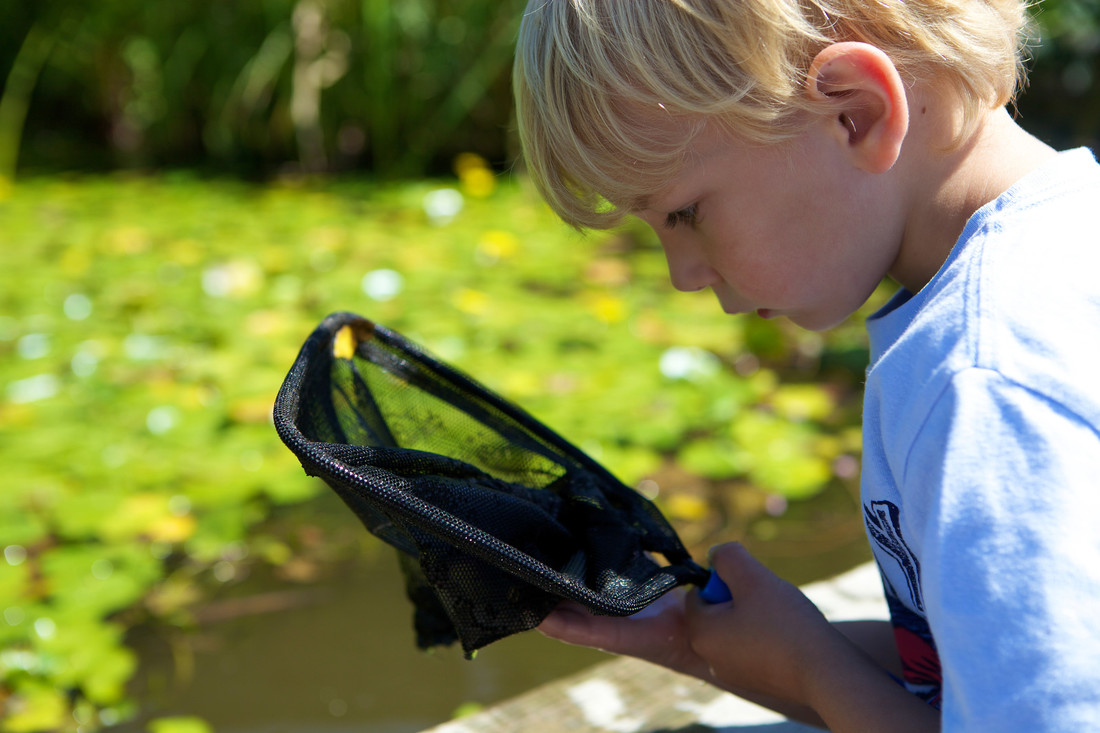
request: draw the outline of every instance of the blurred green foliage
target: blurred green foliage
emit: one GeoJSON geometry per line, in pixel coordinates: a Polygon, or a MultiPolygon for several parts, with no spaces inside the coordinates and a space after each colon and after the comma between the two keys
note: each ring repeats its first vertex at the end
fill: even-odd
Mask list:
{"type": "Polygon", "coordinates": [[[724,316],[709,295],[672,292],[659,246],[638,228],[586,239],[563,227],[519,182],[493,178],[483,161],[465,156],[458,181],[381,186],[360,182],[246,184],[195,179],[185,175],[30,178],[0,204],[0,229],[10,241],[0,275],[0,432],[4,478],[0,494],[0,685],[5,731],[89,730],[135,713],[125,689],[136,662],[123,640],[127,629],[143,621],[188,628],[197,604],[250,563],[291,564],[300,550],[293,537],[253,529],[275,509],[328,490],[304,476],[269,424],[273,397],[306,334],[330,310],[354,310],[402,332],[521,404],[580,445],[633,485],[647,477],[660,505],[682,526],[705,520],[709,497],[684,494],[663,474],[673,464],[694,482],[738,482],[756,497],[806,497],[853,475],[837,469],[858,456],[858,382],[864,355],[856,324],[826,336],[792,331],[785,324],[724,316]]]}
{"type": "MultiPolygon", "coordinates": [[[[80,5],[63,0],[44,0],[32,3],[4,3],[0,11],[0,74],[10,77],[7,116],[0,108],[0,165],[22,141],[24,163],[52,169],[166,166],[211,167],[246,174],[268,174],[289,163],[308,170],[368,167],[380,174],[420,174],[430,168],[444,170],[455,153],[472,150],[500,164],[509,158],[510,72],[514,40],[524,2],[517,0],[267,0],[255,3],[227,3],[216,0],[151,4],[132,0],[80,5]]],[[[11,178],[11,166],[0,173],[11,178]]]]}
{"type": "Polygon", "coordinates": [[[1022,124],[1030,131],[1060,148],[1085,144],[1096,150],[1100,147],[1100,29],[1100,3],[1095,0],[1043,0],[1034,4],[1031,9],[1040,31],[1040,44],[1034,49],[1029,86],[1018,105],[1022,124]]]}
{"type": "MultiPolygon", "coordinates": [[[[268,0],[249,4],[202,0],[150,4],[134,0],[76,4],[65,0],[41,0],[0,6],[0,72],[7,82],[0,98],[0,177],[13,178],[17,151],[24,166],[34,170],[129,168],[181,166],[264,176],[289,168],[311,170],[368,170],[386,176],[442,173],[455,153],[473,151],[490,160],[498,170],[515,160],[509,77],[513,43],[524,0],[268,0]]],[[[1026,125],[1059,147],[1097,143],[1100,115],[1096,78],[1100,71],[1100,4],[1092,0],[1044,0],[1031,7],[1042,29],[1032,84],[1020,104],[1026,125]]]]}

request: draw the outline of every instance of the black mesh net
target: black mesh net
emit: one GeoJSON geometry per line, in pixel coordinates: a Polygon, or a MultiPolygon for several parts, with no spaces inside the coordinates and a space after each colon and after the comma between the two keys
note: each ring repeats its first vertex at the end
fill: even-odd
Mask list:
{"type": "Polygon", "coordinates": [[[708,573],[694,562],[671,527],[651,502],[623,484],[590,458],[510,402],[430,356],[398,334],[353,314],[337,313],[326,318],[304,344],[277,397],[273,418],[280,436],[309,473],[331,485],[371,532],[397,548],[412,603],[418,645],[424,648],[460,641],[467,654],[502,637],[535,627],[561,599],[571,599],[602,615],[628,615],[639,611],[678,584],[705,584],[708,573]]]}

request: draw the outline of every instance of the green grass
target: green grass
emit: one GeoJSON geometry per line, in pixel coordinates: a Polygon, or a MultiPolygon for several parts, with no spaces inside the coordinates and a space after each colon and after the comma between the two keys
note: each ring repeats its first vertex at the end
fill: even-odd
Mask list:
{"type": "MultiPolygon", "coordinates": [[[[725,317],[708,294],[677,294],[669,287],[659,246],[638,228],[584,238],[564,227],[519,181],[503,180],[493,187],[482,177],[379,187],[356,181],[254,186],[175,175],[53,178],[23,180],[0,200],[0,229],[4,238],[0,294],[0,616],[0,727],[8,731],[89,730],[132,716],[137,706],[125,693],[137,661],[123,641],[127,628],[144,621],[188,627],[191,608],[214,586],[231,582],[243,563],[286,564],[299,552],[291,536],[255,529],[279,506],[292,508],[326,488],[307,478],[270,426],[270,404],[303,339],[328,312],[349,309],[400,331],[528,409],[633,484],[670,473],[741,488],[740,511],[763,511],[768,495],[799,500],[852,477],[836,469],[844,456],[858,456],[858,384],[864,351],[858,326],[844,327],[827,338],[755,319],[725,317]],[[428,193],[452,187],[465,195],[453,219],[433,221],[424,208],[428,193]]],[[[710,498],[663,485],[657,500],[682,529],[710,520],[710,498]]]]}

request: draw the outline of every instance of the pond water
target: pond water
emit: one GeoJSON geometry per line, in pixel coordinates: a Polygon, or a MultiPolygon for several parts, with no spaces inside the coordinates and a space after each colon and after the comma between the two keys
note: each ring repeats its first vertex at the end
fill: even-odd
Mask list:
{"type": "MultiPolygon", "coordinates": [[[[534,632],[516,635],[481,650],[476,659],[467,662],[457,648],[425,653],[416,649],[411,623],[411,607],[405,597],[395,558],[386,552],[342,568],[338,579],[296,590],[277,590],[278,580],[259,578],[248,582],[259,592],[235,602],[224,601],[197,633],[173,646],[162,631],[144,630],[132,639],[142,658],[142,668],[133,690],[145,709],[142,716],[193,715],[206,719],[219,733],[370,731],[380,733],[411,733],[450,719],[461,705],[498,701],[606,658],[602,653],[557,644],[534,632]]],[[[135,733],[145,729],[142,719],[115,730],[135,733]]]]}
{"type": "MultiPolygon", "coordinates": [[[[560,644],[529,631],[487,646],[470,662],[455,648],[425,653],[416,649],[410,610],[393,552],[385,546],[330,564],[316,582],[294,584],[258,569],[242,583],[228,587],[198,609],[196,629],[138,628],[129,639],[142,660],[131,691],[142,707],[139,719],[113,729],[118,733],[143,733],[150,718],[179,715],[200,716],[219,733],[333,733],[353,730],[374,733],[410,733],[447,721],[463,706],[489,705],[609,658],[600,652],[560,644]]],[[[870,558],[856,506],[847,492],[838,489],[790,506],[781,517],[764,517],[737,528],[725,527],[699,538],[703,543],[689,548],[701,560],[707,544],[737,538],[780,575],[801,584],[840,572],[870,558]]],[[[332,495],[325,495],[281,521],[321,523],[326,535],[340,531],[362,532],[355,517],[332,495]]]]}

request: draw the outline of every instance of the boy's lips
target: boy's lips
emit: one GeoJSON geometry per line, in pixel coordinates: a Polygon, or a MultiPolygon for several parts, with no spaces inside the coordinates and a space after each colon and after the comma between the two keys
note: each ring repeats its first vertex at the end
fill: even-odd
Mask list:
{"type": "Polygon", "coordinates": [[[768,308],[756,308],[750,304],[742,302],[737,302],[739,298],[718,288],[712,286],[712,289],[717,298],[722,309],[726,314],[734,315],[754,313],[763,318],[768,319],[777,317],[780,313],[774,309],[768,308]]]}
{"type": "Polygon", "coordinates": [[[755,310],[751,305],[734,302],[734,298],[724,298],[722,294],[715,290],[715,294],[724,313],[731,315],[736,315],[750,313],[755,310]]]}

